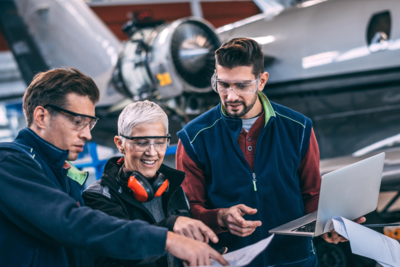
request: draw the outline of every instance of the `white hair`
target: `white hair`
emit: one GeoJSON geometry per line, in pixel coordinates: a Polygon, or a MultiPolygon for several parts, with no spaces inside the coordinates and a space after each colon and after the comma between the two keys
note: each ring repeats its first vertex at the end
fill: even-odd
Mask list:
{"type": "MultiPolygon", "coordinates": [[[[134,127],[141,124],[146,124],[160,122],[164,124],[166,130],[165,134],[168,135],[168,118],[166,114],[162,108],[158,105],[156,103],[147,100],[143,101],[139,101],[131,104],[125,107],[119,116],[118,123],[118,135],[132,136],[134,127]]],[[[121,136],[123,143],[126,139],[121,136]]]]}

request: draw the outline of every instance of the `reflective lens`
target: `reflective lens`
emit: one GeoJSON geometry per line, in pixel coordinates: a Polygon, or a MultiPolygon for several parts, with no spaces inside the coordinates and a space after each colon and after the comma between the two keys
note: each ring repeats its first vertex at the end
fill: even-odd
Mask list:
{"type": "Polygon", "coordinates": [[[229,90],[233,90],[237,95],[248,95],[252,94],[257,91],[259,81],[261,74],[256,78],[258,79],[248,80],[228,80],[218,79],[216,73],[214,73],[211,83],[212,83],[212,87],[214,91],[222,95],[227,95],[229,94],[229,90]]]}
{"type": "Polygon", "coordinates": [[[45,108],[50,107],[64,116],[66,120],[66,124],[69,128],[77,131],[81,131],[87,127],[88,126],[89,126],[89,130],[92,130],[96,124],[99,118],[83,114],[76,113],[51,104],[48,104],[43,107],[45,108]]]}
{"type": "Polygon", "coordinates": [[[87,117],[80,116],[76,116],[60,111],[60,113],[64,115],[68,123],[67,124],[68,127],[74,130],[79,131],[83,130],[84,129],[88,126],[89,126],[89,130],[92,130],[96,124],[98,120],[99,119],[94,119],[87,117]]]}
{"type": "Polygon", "coordinates": [[[138,139],[131,140],[132,146],[133,144],[133,149],[138,152],[143,152],[147,151],[150,147],[152,144],[154,148],[154,149],[159,152],[163,152],[168,148],[169,144],[169,138],[136,138],[138,139]]]}

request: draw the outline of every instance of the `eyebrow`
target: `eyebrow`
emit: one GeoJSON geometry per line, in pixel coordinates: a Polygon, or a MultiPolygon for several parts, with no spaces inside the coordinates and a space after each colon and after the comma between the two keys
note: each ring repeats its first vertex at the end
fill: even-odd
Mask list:
{"type": "Polygon", "coordinates": [[[144,136],[130,137],[120,134],[120,136],[124,137],[124,138],[132,140],[137,139],[152,138],[167,138],[171,139],[171,135],[163,136],[144,136]]]}

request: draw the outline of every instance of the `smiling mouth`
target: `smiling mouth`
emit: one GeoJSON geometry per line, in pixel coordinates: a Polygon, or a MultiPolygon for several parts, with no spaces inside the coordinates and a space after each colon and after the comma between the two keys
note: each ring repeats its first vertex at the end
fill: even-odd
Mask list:
{"type": "Polygon", "coordinates": [[[240,104],[235,104],[233,105],[231,104],[229,105],[231,109],[237,109],[242,105],[240,104]]]}
{"type": "Polygon", "coordinates": [[[152,165],[155,164],[156,161],[154,160],[155,161],[142,160],[140,161],[148,165],[152,165]]]}

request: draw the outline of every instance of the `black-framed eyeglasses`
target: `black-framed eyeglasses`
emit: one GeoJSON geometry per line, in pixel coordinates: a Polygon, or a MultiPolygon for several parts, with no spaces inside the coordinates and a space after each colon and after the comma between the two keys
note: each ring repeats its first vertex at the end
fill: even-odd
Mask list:
{"type": "Polygon", "coordinates": [[[85,127],[89,126],[89,129],[92,130],[96,124],[99,119],[99,118],[92,116],[84,114],[77,113],[60,107],[55,105],[49,104],[47,104],[42,107],[45,108],[50,107],[56,111],[64,115],[68,118],[70,128],[79,131],[83,130],[85,127]]]}
{"type": "Polygon", "coordinates": [[[170,142],[171,136],[172,135],[160,136],[139,136],[131,137],[120,134],[120,136],[121,136],[127,139],[132,140],[133,149],[136,151],[140,152],[144,152],[148,150],[149,149],[152,144],[154,148],[154,149],[159,152],[165,151],[168,147],[170,142]]]}

